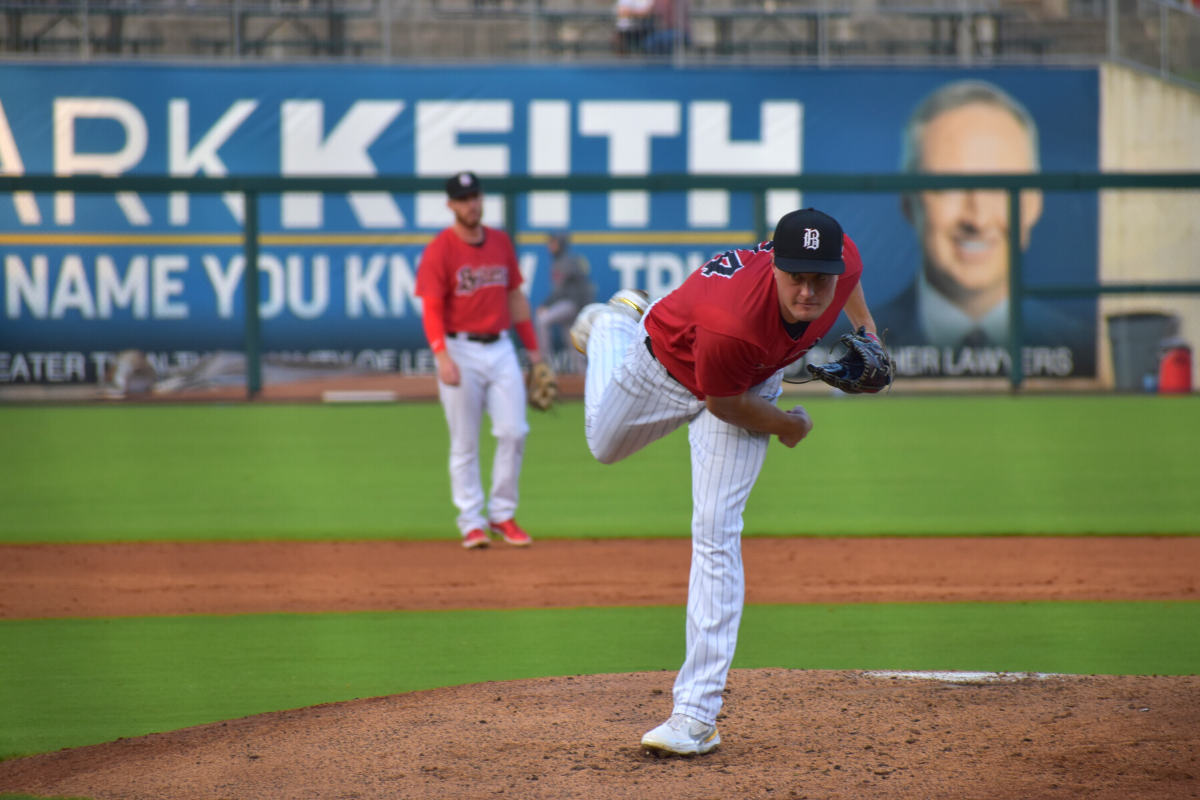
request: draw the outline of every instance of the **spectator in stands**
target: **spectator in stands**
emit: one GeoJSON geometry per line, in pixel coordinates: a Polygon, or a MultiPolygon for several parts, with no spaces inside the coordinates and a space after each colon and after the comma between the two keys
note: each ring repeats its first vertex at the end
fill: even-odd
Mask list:
{"type": "Polygon", "coordinates": [[[614,33],[614,50],[621,55],[642,52],[643,43],[654,31],[654,0],[617,0],[616,11],[616,29],[614,33]]]}
{"type": "MultiPolygon", "coordinates": [[[[551,256],[551,292],[535,311],[534,316],[538,340],[547,351],[554,352],[552,335],[556,327],[560,333],[560,347],[573,351],[566,332],[573,323],[580,309],[593,301],[596,286],[589,279],[590,265],[585,257],[570,251],[570,241],[568,233],[560,232],[551,235],[546,242],[551,256]]],[[[574,371],[579,371],[586,363],[581,356],[573,361],[574,371]]]]}
{"type": "Polygon", "coordinates": [[[614,40],[614,48],[619,54],[642,53],[657,55],[667,55],[672,53],[677,44],[686,44],[689,38],[688,33],[689,21],[688,17],[687,0],[618,0],[616,9],[617,19],[614,40]]]}
{"type": "Polygon", "coordinates": [[[689,39],[688,32],[690,23],[689,18],[687,0],[653,0],[653,14],[654,24],[652,33],[643,40],[643,49],[647,54],[662,55],[670,55],[676,46],[685,46],[689,39]]]}

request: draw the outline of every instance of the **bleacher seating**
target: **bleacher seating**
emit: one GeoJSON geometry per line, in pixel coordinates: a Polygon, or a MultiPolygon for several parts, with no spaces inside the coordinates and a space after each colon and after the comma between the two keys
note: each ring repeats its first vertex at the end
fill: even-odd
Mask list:
{"type": "MultiPolygon", "coordinates": [[[[442,59],[595,61],[663,57],[613,51],[614,0],[199,0],[0,0],[0,56],[38,57],[209,58],[257,60],[365,59],[390,61],[442,59]]],[[[785,61],[1023,61],[1104,56],[1110,46],[1104,0],[690,0],[690,37],[681,57],[694,60],[785,61]]],[[[1141,6],[1154,3],[1169,5],[1175,24],[1187,26],[1200,41],[1200,14],[1177,0],[1111,0],[1121,4],[1123,37],[1152,60],[1156,43],[1141,6]]]]}

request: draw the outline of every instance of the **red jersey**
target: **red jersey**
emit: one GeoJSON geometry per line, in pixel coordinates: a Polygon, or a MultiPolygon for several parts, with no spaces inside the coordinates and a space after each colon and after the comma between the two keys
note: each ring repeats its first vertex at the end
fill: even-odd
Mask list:
{"type": "Polygon", "coordinates": [[[450,227],[439,233],[424,250],[419,266],[416,282],[416,294],[422,297],[439,297],[443,299],[445,331],[493,334],[508,330],[511,323],[508,304],[508,292],[519,287],[522,279],[513,245],[505,231],[484,227],[484,240],[476,246],[465,242],[450,227]]]}
{"type": "Polygon", "coordinates": [[[748,250],[734,250],[715,257],[686,279],[683,284],[652,307],[645,325],[652,340],[654,354],[673,377],[698,398],[735,396],[768,379],[772,374],[800,359],[830,330],[862,275],[862,262],[854,242],[846,235],[843,250],[845,272],[838,279],[832,304],[816,321],[810,322],[798,340],[793,340],[785,330],[771,261],[773,242],[767,242],[748,250]]]}

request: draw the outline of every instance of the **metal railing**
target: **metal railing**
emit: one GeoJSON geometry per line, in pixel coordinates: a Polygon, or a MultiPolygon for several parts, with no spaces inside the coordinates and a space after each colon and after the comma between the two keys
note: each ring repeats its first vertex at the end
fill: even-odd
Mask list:
{"type": "MultiPolygon", "coordinates": [[[[1107,294],[1200,294],[1200,283],[1124,283],[1117,285],[1027,286],[1022,267],[1020,192],[1025,189],[1078,192],[1111,189],[1200,190],[1200,172],[1179,173],[1055,173],[988,175],[927,175],[923,174],[728,176],[659,175],[638,177],[583,176],[557,177],[510,176],[488,178],[488,193],[505,197],[505,225],[512,240],[517,241],[517,196],[536,191],[595,193],[622,191],[678,192],[705,189],[752,193],[755,241],[768,239],[765,192],[793,188],[803,192],[890,193],[951,190],[1001,190],[1008,194],[1009,226],[1010,339],[1008,349],[1011,360],[1010,381],[1014,393],[1022,388],[1023,297],[1092,297],[1107,294]]],[[[245,335],[248,398],[253,399],[261,390],[261,324],[259,314],[259,197],[300,191],[333,194],[367,192],[405,194],[443,190],[444,178],[395,177],[331,178],[256,176],[214,178],[0,175],[0,193],[43,193],[66,192],[105,194],[121,192],[214,194],[233,192],[245,195],[245,211],[242,239],[246,268],[244,276],[245,335]]]]}

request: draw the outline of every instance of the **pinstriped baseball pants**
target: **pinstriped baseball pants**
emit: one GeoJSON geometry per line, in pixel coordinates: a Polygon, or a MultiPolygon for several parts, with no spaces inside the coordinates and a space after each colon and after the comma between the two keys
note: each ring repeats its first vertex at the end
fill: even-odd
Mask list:
{"type": "MultiPolygon", "coordinates": [[[[674,713],[684,713],[712,725],[722,705],[722,694],[735,649],[744,600],[744,575],[740,545],[744,508],[763,464],[770,436],[725,423],[707,411],[705,404],[676,382],[644,346],[645,326],[619,314],[602,314],[596,319],[589,337],[585,400],[586,431],[589,448],[601,463],[617,462],[688,423],[691,455],[693,507],[692,528],[692,559],[688,595],[685,659],[674,686],[674,713]]],[[[781,393],[781,372],[751,390],[773,403],[781,393]]]]}

